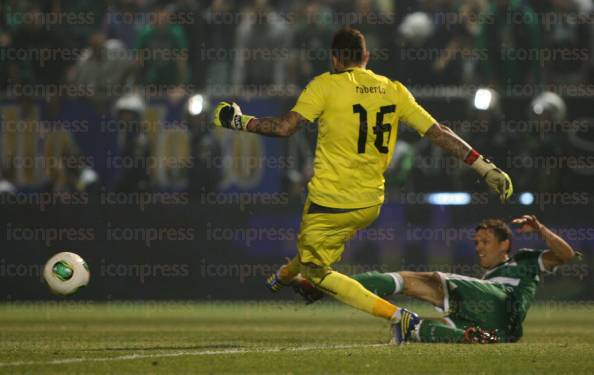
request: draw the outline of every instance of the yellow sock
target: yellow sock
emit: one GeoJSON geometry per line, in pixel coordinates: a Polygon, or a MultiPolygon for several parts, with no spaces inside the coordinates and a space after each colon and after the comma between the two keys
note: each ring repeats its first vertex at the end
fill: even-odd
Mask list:
{"type": "Polygon", "coordinates": [[[359,282],[347,276],[335,271],[331,271],[324,275],[320,275],[316,281],[316,276],[312,277],[311,281],[315,283],[318,288],[331,295],[342,302],[351,306],[379,317],[391,319],[396,312],[398,308],[389,302],[377,296],[363,287],[359,282]]]}

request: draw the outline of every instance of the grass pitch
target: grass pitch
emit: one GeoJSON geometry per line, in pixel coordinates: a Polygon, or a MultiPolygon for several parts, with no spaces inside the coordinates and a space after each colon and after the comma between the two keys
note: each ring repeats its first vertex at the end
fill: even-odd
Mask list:
{"type": "MultiPolygon", "coordinates": [[[[349,308],[326,302],[310,306],[293,303],[144,303],[41,303],[0,305],[0,373],[69,374],[234,373],[360,373],[395,374],[594,374],[594,304],[540,304],[532,309],[525,324],[524,338],[518,343],[491,345],[413,344],[400,347],[386,346],[389,336],[387,323],[349,308]]],[[[426,307],[414,306],[419,312],[434,316],[434,312],[426,307]]]]}

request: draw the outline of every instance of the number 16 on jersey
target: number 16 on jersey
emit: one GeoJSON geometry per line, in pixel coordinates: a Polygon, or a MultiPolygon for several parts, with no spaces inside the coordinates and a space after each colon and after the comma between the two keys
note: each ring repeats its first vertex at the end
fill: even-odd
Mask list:
{"type": "MultiPolygon", "coordinates": [[[[394,113],[396,109],[396,105],[389,105],[387,106],[382,106],[376,114],[376,122],[373,128],[373,132],[376,136],[374,144],[377,150],[381,153],[388,153],[389,151],[388,144],[392,129],[391,124],[384,124],[383,122],[385,114],[394,113]],[[384,143],[384,135],[387,131],[387,136],[384,143]]],[[[365,153],[366,147],[368,128],[368,117],[367,110],[360,104],[353,104],[353,113],[359,114],[359,125],[358,148],[358,153],[365,153]]]]}

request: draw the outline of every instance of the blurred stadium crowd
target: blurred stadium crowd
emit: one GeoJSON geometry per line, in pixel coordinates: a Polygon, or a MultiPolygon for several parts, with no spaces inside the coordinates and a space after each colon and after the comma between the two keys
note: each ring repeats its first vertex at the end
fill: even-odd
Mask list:
{"type": "MultiPolygon", "coordinates": [[[[227,157],[221,137],[207,129],[209,103],[221,97],[247,100],[257,98],[270,99],[267,107],[288,109],[297,94],[312,77],[329,69],[329,43],[336,28],[352,25],[365,33],[371,54],[370,69],[406,83],[429,110],[508,169],[522,171],[514,176],[518,190],[566,191],[594,173],[594,144],[584,139],[592,136],[594,123],[583,100],[594,94],[593,8],[592,0],[319,0],[309,1],[263,0],[242,1],[58,0],[5,0],[0,11],[0,90],[2,94],[2,190],[7,191],[29,188],[56,191],[83,190],[106,184],[101,172],[85,159],[73,134],[73,119],[64,114],[64,107],[73,106],[72,98],[90,105],[100,119],[110,118],[116,125],[116,143],[110,151],[134,160],[155,157],[157,144],[170,144],[168,156],[186,156],[192,162],[159,174],[142,162],[119,172],[110,188],[124,191],[153,190],[156,186],[200,191],[221,189],[230,167],[214,168],[210,160],[227,157]],[[181,124],[176,130],[168,127],[165,141],[157,136],[163,109],[149,109],[159,97],[168,103],[168,121],[181,124]],[[39,171],[26,172],[15,159],[38,156],[58,160],[39,171]],[[573,164],[557,158],[562,155],[577,158],[573,164]],[[502,104],[515,97],[521,102],[502,104]],[[513,159],[525,155],[530,161],[513,159]],[[567,96],[577,100],[567,105],[567,96]],[[44,146],[35,146],[42,137],[44,146]]],[[[437,180],[442,190],[463,190],[472,174],[460,176],[443,170],[452,167],[446,155],[437,155],[404,131],[394,161],[393,187],[430,191],[437,180]],[[423,171],[415,181],[413,170],[423,171]]],[[[290,161],[281,176],[295,191],[301,191],[310,171],[316,131],[312,129],[291,139],[280,153],[290,161]]]]}
{"type": "Polygon", "coordinates": [[[583,82],[592,75],[592,2],[588,0],[490,0],[391,0],[241,1],[221,0],[209,1],[91,0],[71,2],[58,0],[18,1],[3,1],[1,45],[2,51],[1,77],[3,89],[22,83],[54,84],[73,82],[92,86],[98,95],[110,92],[110,87],[127,81],[143,85],[177,85],[190,84],[199,89],[214,85],[220,91],[220,85],[305,85],[311,77],[327,70],[329,65],[328,45],[333,33],[339,26],[354,26],[364,31],[373,54],[370,68],[378,73],[396,77],[405,82],[434,85],[443,84],[479,83],[504,85],[508,83],[583,82]]]}

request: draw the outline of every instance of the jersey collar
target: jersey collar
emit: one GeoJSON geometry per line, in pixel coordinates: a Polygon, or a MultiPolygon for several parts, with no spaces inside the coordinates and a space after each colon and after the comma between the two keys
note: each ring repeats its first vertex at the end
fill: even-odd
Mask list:
{"type": "Polygon", "coordinates": [[[367,71],[367,68],[359,67],[349,67],[349,68],[339,71],[335,71],[331,73],[336,74],[337,74],[354,71],[367,71]]]}
{"type": "Polygon", "coordinates": [[[367,69],[362,67],[352,67],[350,68],[349,68],[345,71],[367,71],[367,69]]]}
{"type": "Polygon", "coordinates": [[[484,272],[483,279],[487,276],[494,272],[495,270],[508,263],[513,259],[510,257],[508,257],[508,259],[491,268],[484,272]]]}

